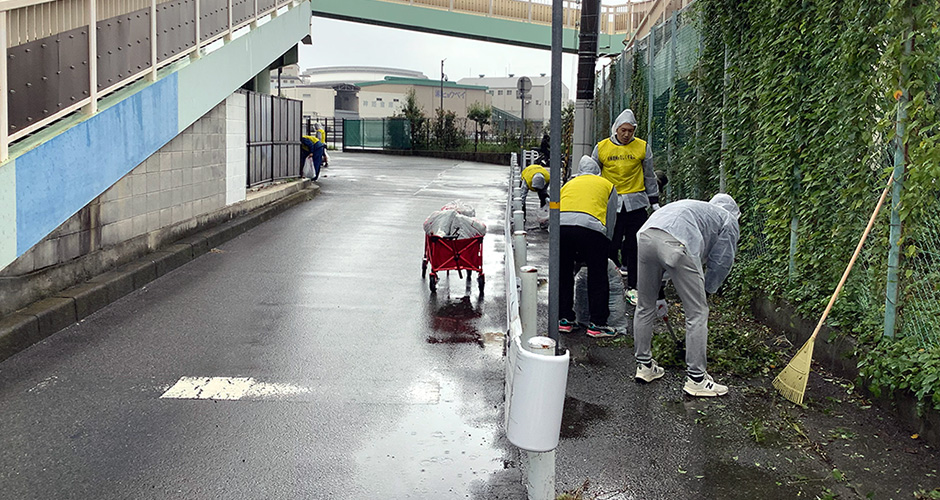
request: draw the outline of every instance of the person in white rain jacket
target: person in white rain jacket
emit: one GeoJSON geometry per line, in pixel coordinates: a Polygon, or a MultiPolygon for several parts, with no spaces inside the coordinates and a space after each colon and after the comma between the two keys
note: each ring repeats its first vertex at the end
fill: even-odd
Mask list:
{"type": "Polygon", "coordinates": [[[717,194],[708,202],[696,200],[680,200],[664,206],[652,214],[637,234],[638,258],[637,306],[634,317],[635,356],[638,364],[635,378],[639,381],[650,382],[663,376],[664,370],[652,359],[651,346],[653,323],[657,317],[656,302],[663,275],[667,272],[680,298],[686,317],[686,353],[687,377],[683,391],[693,396],[719,396],[728,393],[727,386],[716,383],[706,370],[707,324],[709,311],[706,294],[714,294],[728,275],[732,267],[740,232],[738,220],[740,213],[737,203],[728,194],[717,194]]]}

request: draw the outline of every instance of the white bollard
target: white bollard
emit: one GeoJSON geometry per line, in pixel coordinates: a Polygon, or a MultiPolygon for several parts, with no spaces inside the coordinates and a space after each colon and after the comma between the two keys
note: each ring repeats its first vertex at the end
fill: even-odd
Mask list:
{"type": "Polygon", "coordinates": [[[525,223],[524,212],[521,210],[514,210],[512,216],[513,214],[513,231],[525,231],[525,223]]]}
{"type": "MultiPolygon", "coordinates": [[[[527,467],[526,487],[528,500],[553,500],[555,496],[555,471],[556,459],[555,450],[545,452],[534,452],[526,451],[527,467]]],[[[555,356],[556,344],[554,340],[548,337],[534,337],[525,342],[526,348],[531,352],[547,356],[555,356]]]]}
{"type": "Polygon", "coordinates": [[[520,319],[522,330],[521,341],[523,346],[528,346],[528,340],[537,336],[537,297],[538,275],[537,268],[533,266],[522,266],[519,273],[521,280],[521,288],[519,301],[520,319]]]}
{"type": "Polygon", "coordinates": [[[523,209],[523,201],[521,196],[514,196],[513,199],[513,203],[512,207],[513,211],[522,211],[523,209]]]}
{"type": "Polygon", "coordinates": [[[526,238],[527,234],[526,231],[513,231],[513,254],[516,267],[516,274],[519,275],[519,272],[522,267],[527,265],[527,243],[526,238]]]}

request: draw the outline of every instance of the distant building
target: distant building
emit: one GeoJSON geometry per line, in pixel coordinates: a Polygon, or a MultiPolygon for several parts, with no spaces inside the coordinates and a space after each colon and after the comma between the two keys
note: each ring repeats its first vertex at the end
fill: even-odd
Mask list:
{"type": "MultiPolygon", "coordinates": [[[[367,98],[373,95],[385,94],[396,99],[398,113],[410,90],[414,90],[418,106],[427,117],[432,118],[437,115],[437,111],[443,105],[444,112],[451,111],[459,118],[466,118],[468,107],[475,103],[490,105],[490,97],[485,86],[467,85],[446,81],[442,83],[438,80],[406,78],[389,76],[380,81],[360,82],[357,85],[364,90],[360,94],[360,113],[365,109],[375,110],[376,101],[369,102],[367,98]]],[[[393,116],[393,112],[383,116],[393,116]]],[[[386,105],[380,101],[379,106],[386,105]]]]}
{"type": "MultiPolygon", "coordinates": [[[[519,77],[512,75],[505,77],[486,77],[481,75],[477,78],[465,78],[458,80],[458,84],[487,87],[492,106],[517,118],[521,118],[522,112],[522,100],[517,97],[517,88],[519,77]]],[[[550,121],[551,99],[551,78],[543,74],[536,77],[529,77],[532,83],[532,87],[527,100],[525,110],[525,119],[545,125],[550,121]]],[[[568,102],[568,88],[562,83],[562,107],[568,102]]]]}

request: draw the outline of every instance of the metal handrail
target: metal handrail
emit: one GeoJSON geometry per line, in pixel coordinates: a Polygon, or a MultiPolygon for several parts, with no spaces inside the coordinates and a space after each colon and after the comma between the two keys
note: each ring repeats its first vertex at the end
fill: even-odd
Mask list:
{"type": "MultiPolygon", "coordinates": [[[[197,59],[205,48],[221,39],[230,40],[235,32],[249,25],[255,27],[256,23],[283,8],[293,9],[300,4],[300,0],[279,0],[271,7],[259,12],[256,0],[250,18],[235,24],[232,17],[233,0],[228,0],[228,26],[224,32],[203,40],[198,29],[194,30],[195,38],[193,46],[161,61],[157,58],[157,37],[150,36],[150,68],[131,75],[108,87],[98,91],[97,70],[97,46],[94,29],[99,19],[97,13],[99,2],[103,4],[108,0],[84,0],[83,13],[69,9],[64,13],[55,11],[48,4],[75,4],[74,0],[0,0],[0,163],[9,159],[9,147],[12,142],[19,140],[80,109],[88,116],[97,113],[99,100],[113,91],[143,79],[157,80],[157,71],[187,56],[197,59]],[[10,134],[9,99],[8,49],[34,39],[41,38],[50,32],[54,34],[82,26],[88,26],[88,70],[89,95],[54,113],[10,134]],[[10,45],[11,24],[16,16],[17,12],[26,9],[34,9],[42,4],[44,12],[52,14],[28,17],[37,18],[36,24],[21,22],[17,25],[17,33],[27,32],[27,36],[18,36],[17,45],[10,45]],[[77,16],[81,16],[81,22],[74,21],[77,16]]],[[[149,30],[156,34],[156,6],[166,0],[149,0],[151,25],[149,30]]],[[[139,9],[139,4],[133,7],[129,1],[121,4],[121,0],[111,0],[111,13],[121,12],[121,7],[139,9]]],[[[199,0],[194,2],[195,19],[199,18],[199,0]]]]}

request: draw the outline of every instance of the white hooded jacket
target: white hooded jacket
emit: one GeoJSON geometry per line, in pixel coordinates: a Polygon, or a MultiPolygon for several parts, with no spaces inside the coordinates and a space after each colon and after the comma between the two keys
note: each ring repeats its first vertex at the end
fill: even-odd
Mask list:
{"type": "MultiPolygon", "coordinates": [[[[644,158],[642,162],[645,190],[638,192],[620,195],[620,202],[627,212],[647,207],[653,203],[657,203],[660,195],[654,171],[652,150],[648,141],[644,158]],[[650,198],[654,199],[651,203],[650,198]]],[[[630,109],[625,109],[614,121],[610,130],[610,139],[615,145],[624,146],[618,141],[616,131],[622,124],[627,123],[637,126],[637,122],[634,112],[630,109]]],[[[592,153],[592,158],[599,163],[599,150],[596,144],[592,153]]]]}
{"type": "Polygon", "coordinates": [[[740,232],[738,220],[740,213],[738,206],[732,197],[726,194],[717,194],[708,202],[696,200],[680,200],[668,204],[653,213],[638,232],[642,232],[652,228],[665,231],[686,246],[689,255],[699,260],[700,269],[704,266],[705,290],[709,293],[715,293],[729,274],[733,264],[740,232]]]}

